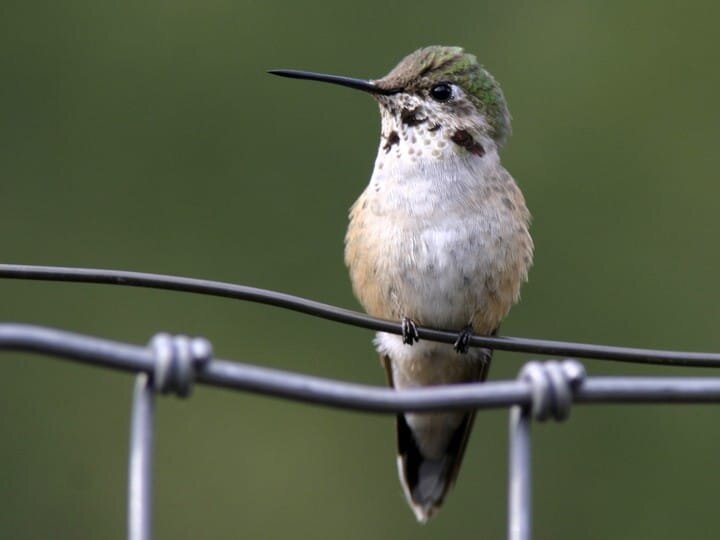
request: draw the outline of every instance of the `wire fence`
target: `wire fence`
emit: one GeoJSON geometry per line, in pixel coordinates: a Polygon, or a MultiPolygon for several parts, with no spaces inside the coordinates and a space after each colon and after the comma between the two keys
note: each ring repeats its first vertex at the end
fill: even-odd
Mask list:
{"type": "MultiPolygon", "coordinates": [[[[28,351],[137,374],[132,402],[128,482],[128,540],[150,540],[152,536],[152,472],[154,400],[157,393],[171,393],[187,398],[195,383],[343,409],[383,413],[509,408],[508,505],[507,537],[512,540],[531,539],[531,422],[566,419],[572,403],[714,403],[720,401],[720,377],[588,377],[581,363],[573,359],[527,362],[516,379],[397,391],[391,389],[351,383],[214,358],[209,340],[158,333],[145,347],[36,325],[0,323],[0,350],[28,351]]],[[[0,265],[0,277],[26,279],[102,283],[167,289],[235,298],[273,305],[356,326],[400,334],[401,323],[380,320],[359,313],[286,294],[227,283],[163,275],[106,270],[13,265],[0,265]]],[[[470,345],[547,355],[603,359],[626,362],[703,367],[720,367],[720,354],[628,348],[512,337],[473,337],[470,345]]],[[[420,338],[448,343],[457,339],[454,332],[418,327],[420,338]]]]}

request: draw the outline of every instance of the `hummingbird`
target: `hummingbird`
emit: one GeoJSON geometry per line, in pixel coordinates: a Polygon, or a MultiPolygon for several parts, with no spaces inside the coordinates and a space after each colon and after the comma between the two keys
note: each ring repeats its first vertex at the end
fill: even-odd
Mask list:
{"type": "MultiPolygon", "coordinates": [[[[402,322],[402,335],[378,332],[374,341],[390,386],[398,390],[437,385],[483,382],[487,377],[492,354],[490,349],[468,347],[471,335],[493,336],[512,305],[516,303],[532,262],[534,246],[529,231],[530,215],[522,194],[510,173],[501,165],[499,153],[511,131],[511,119],[504,95],[495,78],[471,55],[459,47],[429,46],[407,55],[383,78],[372,80],[295,70],[271,70],[274,75],[332,83],[368,92],[378,103],[381,117],[380,142],[370,182],[350,210],[344,253],[355,295],[369,315],[402,322]],[[454,345],[419,340],[417,325],[458,331],[454,345]]],[[[474,420],[474,411],[399,413],[396,418],[398,475],[406,498],[418,521],[424,523],[437,512],[457,477],[474,420]]]]}

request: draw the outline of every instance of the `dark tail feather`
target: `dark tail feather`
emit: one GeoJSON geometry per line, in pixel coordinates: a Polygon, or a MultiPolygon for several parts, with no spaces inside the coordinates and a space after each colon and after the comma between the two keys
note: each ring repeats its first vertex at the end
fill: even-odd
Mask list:
{"type": "Polygon", "coordinates": [[[428,459],[424,457],[403,414],[397,416],[398,456],[399,475],[408,501],[419,522],[426,522],[441,506],[445,496],[454,483],[458,473],[474,420],[474,413],[468,413],[452,435],[446,450],[440,459],[428,459]]]}
{"type": "MultiPolygon", "coordinates": [[[[446,495],[456,480],[473,426],[475,415],[473,411],[465,414],[457,428],[453,433],[442,457],[438,459],[428,459],[422,454],[414,435],[403,414],[397,415],[398,472],[408,502],[419,521],[424,523],[439,510],[446,495]]],[[[487,378],[492,358],[492,349],[480,349],[485,358],[481,365],[476,381],[481,382],[487,378]]],[[[394,386],[389,357],[382,357],[390,386],[394,386]]]]}

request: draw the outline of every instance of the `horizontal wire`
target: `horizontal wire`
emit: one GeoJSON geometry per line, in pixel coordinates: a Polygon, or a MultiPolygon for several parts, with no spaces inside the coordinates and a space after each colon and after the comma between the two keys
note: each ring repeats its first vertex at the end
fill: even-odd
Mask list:
{"type": "MultiPolygon", "coordinates": [[[[7,264],[0,264],[0,278],[109,284],[179,291],[230,298],[275,306],[330,320],[363,328],[401,335],[401,323],[376,318],[354,311],[284,293],[241,285],[209,280],[140,272],[99,269],[7,264]]],[[[720,367],[720,353],[675,351],[600,345],[540,339],[504,336],[490,337],[473,335],[469,345],[500,350],[558,356],[568,356],[634,363],[696,367],[720,367]]],[[[457,332],[422,327],[418,327],[418,334],[422,339],[453,344],[457,338],[457,332]]]]}
{"type": "MultiPolygon", "coordinates": [[[[532,385],[525,380],[513,380],[419,388],[397,391],[389,388],[351,383],[275,369],[217,359],[214,359],[198,369],[196,382],[210,386],[256,393],[296,401],[352,410],[383,413],[394,413],[404,411],[440,411],[462,409],[488,409],[530,404],[532,399],[532,385]]],[[[155,361],[151,351],[145,347],[34,325],[7,323],[0,325],[0,349],[36,352],[83,363],[133,372],[154,373],[155,361]]],[[[575,393],[574,401],[580,403],[702,403],[720,402],[720,377],[590,377],[585,379],[575,393]]]]}

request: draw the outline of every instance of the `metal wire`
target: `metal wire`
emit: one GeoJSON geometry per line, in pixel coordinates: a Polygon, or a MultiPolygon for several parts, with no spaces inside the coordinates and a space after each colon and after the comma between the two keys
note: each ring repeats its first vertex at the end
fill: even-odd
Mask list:
{"type": "Polygon", "coordinates": [[[514,406],[510,408],[509,421],[509,450],[508,509],[508,540],[531,540],[531,499],[532,495],[531,454],[531,442],[530,438],[531,420],[531,414],[528,407],[514,406]]]}
{"type": "MultiPolygon", "coordinates": [[[[24,265],[0,264],[0,278],[91,283],[120,285],[171,290],[231,298],[271,305],[342,323],[379,331],[401,334],[402,330],[399,322],[378,319],[350,310],[283,293],[224,282],[156,274],[113,270],[24,265]]],[[[699,367],[720,367],[720,353],[690,352],[621,347],[506,336],[499,337],[471,336],[470,346],[564,357],[590,358],[634,363],[699,367]]],[[[457,338],[457,332],[418,327],[418,335],[423,339],[453,344],[457,338]]]]}
{"type": "Polygon", "coordinates": [[[128,476],[128,509],[127,536],[129,540],[150,540],[152,536],[152,462],[154,407],[154,391],[150,377],[144,373],[140,373],[136,378],[132,403],[128,476]]]}
{"type": "MultiPolygon", "coordinates": [[[[0,350],[23,350],[120,370],[138,372],[133,402],[129,470],[128,507],[128,540],[151,540],[152,489],[153,392],[157,390],[152,382],[152,374],[158,374],[157,363],[166,362],[165,371],[174,371],[173,363],[183,361],[195,371],[196,383],[257,393],[339,408],[377,412],[422,411],[479,408],[511,407],[510,430],[508,532],[510,540],[531,540],[531,510],[530,415],[534,410],[538,417],[544,417],[543,407],[557,407],[561,402],[568,406],[573,397],[575,402],[720,402],[720,378],[607,377],[579,379],[577,366],[546,364],[546,375],[538,374],[541,367],[534,364],[532,377],[523,372],[518,380],[407,390],[400,393],[389,389],[336,381],[278,370],[208,358],[209,344],[197,348],[196,352],[204,361],[195,363],[188,356],[189,347],[157,347],[158,337],[147,348],[38,326],[18,324],[0,324],[0,350]],[[572,382],[572,392],[558,384],[559,376],[564,376],[568,385],[572,382]],[[544,377],[553,382],[545,385],[544,377]]],[[[188,395],[193,376],[185,369],[187,380],[175,380],[179,395],[188,395]]],[[[566,411],[556,409],[553,414],[558,418],[566,417],[566,411]]],[[[187,338],[180,335],[179,343],[193,343],[187,338]]]]}
{"type": "MultiPolygon", "coordinates": [[[[196,383],[217,387],[245,391],[297,401],[353,410],[383,413],[393,413],[405,411],[431,411],[476,408],[481,409],[499,408],[532,404],[533,386],[525,380],[491,381],[480,384],[467,384],[411,389],[398,392],[391,389],[339,381],[220,359],[213,360],[197,368],[196,383]]],[[[152,349],[144,347],[40,326],[8,323],[0,325],[0,350],[20,350],[45,354],[64,359],[131,372],[155,373],[155,359],[152,349]]],[[[574,399],[575,403],[699,403],[720,401],[720,377],[629,377],[588,377],[576,391],[574,399]]]]}
{"type": "Polygon", "coordinates": [[[18,350],[40,353],[99,366],[138,373],[134,392],[130,444],[128,502],[128,540],[152,540],[152,465],[154,392],[171,390],[181,397],[189,394],[193,380],[201,384],[262,394],[303,402],[345,409],[385,413],[510,407],[509,448],[508,537],[512,540],[531,540],[531,450],[530,431],[532,417],[541,420],[549,416],[566,419],[570,403],[619,403],[720,402],[720,377],[693,378],[643,377],[585,377],[582,366],[574,362],[528,362],[517,380],[416,389],[399,392],[389,389],[337,381],[279,370],[209,358],[210,346],[205,340],[159,334],[145,347],[37,326],[18,324],[0,324],[0,350],[18,350]],[[162,384],[152,379],[159,376],[167,378],[162,384]]]}
{"type": "Polygon", "coordinates": [[[525,364],[518,375],[519,380],[529,383],[531,390],[531,404],[526,406],[515,405],[511,407],[509,417],[509,459],[508,508],[508,539],[513,540],[530,540],[531,536],[532,501],[531,444],[530,432],[532,419],[542,422],[550,418],[560,421],[566,420],[569,416],[571,403],[586,379],[584,367],[576,360],[566,360],[562,362],[550,361],[542,363],[532,361],[525,364]]]}
{"type": "MultiPolygon", "coordinates": [[[[509,540],[531,540],[531,421],[567,418],[571,403],[693,403],[720,402],[720,377],[586,377],[583,366],[575,361],[528,362],[516,380],[412,389],[399,392],[390,389],[338,381],[242,363],[210,358],[212,349],[205,339],[159,334],[145,347],[35,325],[0,323],[0,350],[18,350],[45,354],[91,365],[136,373],[131,424],[128,489],[128,540],[152,540],[152,466],[154,393],[172,392],[181,397],[189,396],[193,383],[272,396],[302,402],[344,409],[380,413],[510,408],[509,438],[508,536],[509,540]]],[[[399,334],[402,325],[291,295],[244,286],[196,279],[122,271],[10,265],[0,265],[0,277],[117,284],[192,292],[260,302],[356,326],[399,334]]],[[[507,350],[644,363],[708,367],[720,367],[720,354],[638,349],[522,338],[473,336],[471,345],[507,350]]],[[[456,333],[419,327],[420,338],[450,343],[455,341],[456,333]]]]}

